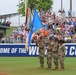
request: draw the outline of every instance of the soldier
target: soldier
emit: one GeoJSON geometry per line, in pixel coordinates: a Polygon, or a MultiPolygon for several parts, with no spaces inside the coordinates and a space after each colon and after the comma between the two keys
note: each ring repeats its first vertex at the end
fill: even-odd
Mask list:
{"type": "Polygon", "coordinates": [[[51,69],[52,63],[52,48],[53,44],[52,37],[49,37],[47,49],[47,55],[46,53],[47,61],[48,68],[45,69],[51,69]]]}
{"type": "Polygon", "coordinates": [[[64,63],[65,53],[66,49],[63,43],[65,42],[62,40],[60,40],[59,43],[59,45],[60,43],[58,53],[60,62],[59,60],[60,63],[61,69],[62,70],[64,70],[64,63]]]}
{"type": "Polygon", "coordinates": [[[44,52],[45,54],[44,47],[45,45],[44,40],[42,36],[40,36],[39,41],[38,39],[37,44],[39,48],[39,56],[40,64],[40,68],[44,68],[44,52]]]}
{"type": "Polygon", "coordinates": [[[58,54],[59,42],[58,38],[55,38],[55,43],[54,43],[52,51],[53,51],[53,59],[55,67],[56,68],[52,70],[57,70],[58,68],[58,54]]]}

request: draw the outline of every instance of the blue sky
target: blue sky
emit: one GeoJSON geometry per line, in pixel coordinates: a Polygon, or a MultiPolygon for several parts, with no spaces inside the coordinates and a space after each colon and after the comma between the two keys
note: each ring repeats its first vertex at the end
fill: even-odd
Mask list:
{"type": "MultiPolygon", "coordinates": [[[[0,0],[0,16],[2,14],[16,13],[18,8],[17,6],[19,2],[19,0],[0,0]]],[[[54,4],[53,4],[53,10],[57,12],[60,9],[62,8],[60,7],[61,5],[60,4],[61,4],[61,0],[53,0],[53,2],[54,4]]],[[[69,4],[70,4],[69,2],[70,2],[70,0],[63,0],[63,8],[65,9],[65,11],[68,11],[69,10],[69,4]]],[[[76,0],[73,0],[73,11],[76,11],[76,7],[75,8],[76,0]]],[[[13,19],[13,23],[15,23],[14,20],[17,22],[18,22],[18,17],[16,17],[15,19],[13,19]],[[17,18],[17,19],[16,18],[17,18]]],[[[24,22],[24,20],[21,21],[22,24],[24,22]]],[[[21,19],[22,19],[22,18],[21,19]]]]}

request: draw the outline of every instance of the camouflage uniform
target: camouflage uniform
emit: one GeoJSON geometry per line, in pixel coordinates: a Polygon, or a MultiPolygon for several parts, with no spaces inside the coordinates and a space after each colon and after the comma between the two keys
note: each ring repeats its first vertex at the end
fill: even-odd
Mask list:
{"type": "Polygon", "coordinates": [[[62,69],[64,69],[64,62],[65,54],[65,50],[66,50],[64,45],[62,43],[59,47],[58,53],[59,57],[60,62],[59,60],[61,68],[62,69]]]}
{"type": "Polygon", "coordinates": [[[47,62],[48,68],[51,68],[52,64],[52,48],[53,42],[52,41],[50,42],[49,40],[48,44],[46,57],[47,57],[47,62]]]}
{"type": "Polygon", "coordinates": [[[45,54],[44,48],[45,44],[44,41],[39,40],[38,42],[39,52],[39,56],[40,64],[40,68],[44,68],[44,52],[45,54]]]}
{"type": "Polygon", "coordinates": [[[55,43],[52,50],[53,52],[53,59],[55,67],[55,69],[58,69],[58,52],[59,44],[57,43],[55,43]]]}

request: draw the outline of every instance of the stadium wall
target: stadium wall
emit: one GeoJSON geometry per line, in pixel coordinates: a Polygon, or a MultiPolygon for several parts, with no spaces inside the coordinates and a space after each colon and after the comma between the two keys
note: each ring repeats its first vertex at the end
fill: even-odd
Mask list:
{"type": "MultiPolygon", "coordinates": [[[[34,57],[38,56],[39,52],[38,54],[39,49],[35,44],[31,44],[31,46],[29,46],[29,50],[27,51],[25,48],[25,44],[24,43],[14,44],[9,44],[5,43],[7,44],[0,44],[0,57],[34,57]]],[[[65,44],[66,48],[66,57],[76,57],[76,44],[74,43],[67,43],[65,44]]],[[[45,48],[45,56],[47,52],[45,48]]]]}

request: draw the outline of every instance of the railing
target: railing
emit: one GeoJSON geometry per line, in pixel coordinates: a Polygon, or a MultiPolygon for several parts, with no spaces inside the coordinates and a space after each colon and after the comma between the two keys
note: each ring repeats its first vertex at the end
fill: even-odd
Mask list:
{"type": "MultiPolygon", "coordinates": [[[[73,18],[76,18],[76,11],[72,11],[72,14],[71,14],[73,18]]],[[[66,11],[65,14],[66,17],[70,17],[68,15],[68,11],[66,11]]],[[[54,13],[58,14],[58,12],[56,12],[54,13]]]]}
{"type": "MultiPolygon", "coordinates": [[[[76,11],[73,11],[71,15],[73,16],[71,17],[76,17],[76,11]]],[[[68,17],[68,12],[65,12],[66,17],[68,17]]]]}

